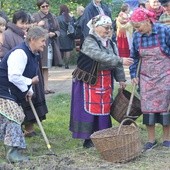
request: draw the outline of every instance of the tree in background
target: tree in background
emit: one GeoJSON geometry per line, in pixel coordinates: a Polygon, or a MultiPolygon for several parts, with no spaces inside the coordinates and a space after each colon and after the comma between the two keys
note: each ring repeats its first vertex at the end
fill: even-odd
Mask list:
{"type": "MultiPolygon", "coordinates": [[[[18,9],[23,9],[27,11],[27,12],[34,13],[36,10],[37,12],[36,0],[1,0],[0,3],[0,5],[1,9],[5,11],[9,18],[11,18],[11,17],[15,11],[20,10],[18,9]]],[[[54,14],[58,15],[59,13],[59,7],[61,4],[65,4],[68,6],[69,6],[70,11],[72,11],[76,16],[76,12],[75,12],[78,5],[82,5],[85,7],[89,2],[89,0],[50,0],[51,8],[51,10],[54,14]]],[[[112,13],[114,18],[118,12],[120,8],[119,7],[122,2],[121,0],[103,0],[104,3],[108,4],[108,6],[113,13],[112,13]]]]}

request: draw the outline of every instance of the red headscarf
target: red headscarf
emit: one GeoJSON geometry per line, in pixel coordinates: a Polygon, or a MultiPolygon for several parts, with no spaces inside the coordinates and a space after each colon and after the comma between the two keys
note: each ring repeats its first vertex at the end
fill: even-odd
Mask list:
{"type": "Polygon", "coordinates": [[[155,14],[154,13],[147,10],[147,9],[142,8],[138,8],[132,13],[130,21],[131,20],[133,22],[140,22],[144,21],[148,19],[152,21],[152,19],[153,19],[155,14]]]}

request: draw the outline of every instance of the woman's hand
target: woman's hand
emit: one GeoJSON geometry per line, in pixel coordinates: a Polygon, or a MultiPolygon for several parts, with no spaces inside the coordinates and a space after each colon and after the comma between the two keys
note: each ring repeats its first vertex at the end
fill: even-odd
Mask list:
{"type": "Polygon", "coordinates": [[[136,86],[139,82],[139,78],[134,78],[131,80],[132,84],[136,84],[136,86]]]}
{"type": "Polygon", "coordinates": [[[123,60],[123,65],[128,66],[129,66],[134,63],[133,59],[131,58],[122,58],[123,60]]]}
{"type": "Polygon", "coordinates": [[[38,76],[36,76],[32,78],[32,84],[36,84],[40,81],[39,80],[38,76]]]}
{"type": "Polygon", "coordinates": [[[121,89],[125,89],[126,85],[126,83],[124,82],[119,82],[119,85],[121,89]]]}
{"type": "Polygon", "coordinates": [[[33,92],[29,91],[28,91],[25,97],[26,101],[30,101],[28,100],[31,99],[33,95],[33,92]]]}

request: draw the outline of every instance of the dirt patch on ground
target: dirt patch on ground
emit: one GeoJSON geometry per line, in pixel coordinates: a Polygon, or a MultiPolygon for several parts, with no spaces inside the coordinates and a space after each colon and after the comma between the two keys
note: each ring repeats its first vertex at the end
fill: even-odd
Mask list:
{"type": "Polygon", "coordinates": [[[95,148],[89,150],[85,150],[80,148],[74,151],[69,152],[56,156],[52,156],[45,155],[33,158],[30,161],[21,163],[14,164],[10,164],[4,163],[0,164],[0,170],[145,170],[158,170],[164,168],[162,169],[169,170],[170,168],[170,163],[169,159],[170,151],[166,149],[162,149],[162,147],[158,147],[151,152],[143,154],[137,158],[127,163],[119,164],[121,163],[114,163],[108,162],[102,159],[100,155],[96,152],[95,148]]]}

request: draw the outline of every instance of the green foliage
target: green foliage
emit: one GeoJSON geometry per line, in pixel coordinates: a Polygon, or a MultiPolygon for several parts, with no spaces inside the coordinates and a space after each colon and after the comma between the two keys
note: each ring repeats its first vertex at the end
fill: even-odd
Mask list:
{"type": "MultiPolygon", "coordinates": [[[[9,18],[12,18],[13,13],[18,10],[20,9],[24,9],[26,11],[30,13],[33,13],[37,11],[38,9],[36,5],[37,0],[31,0],[27,1],[23,0],[1,0],[0,3],[1,8],[5,11],[9,18]]],[[[52,13],[53,13],[56,15],[60,14],[59,13],[59,6],[62,4],[66,4],[69,8],[71,12],[76,15],[76,7],[79,5],[83,5],[84,7],[91,1],[89,0],[50,0],[51,8],[52,13]]],[[[115,17],[119,11],[122,1],[114,0],[103,0],[103,2],[107,4],[111,11],[112,11],[113,17],[115,17]]]]}

